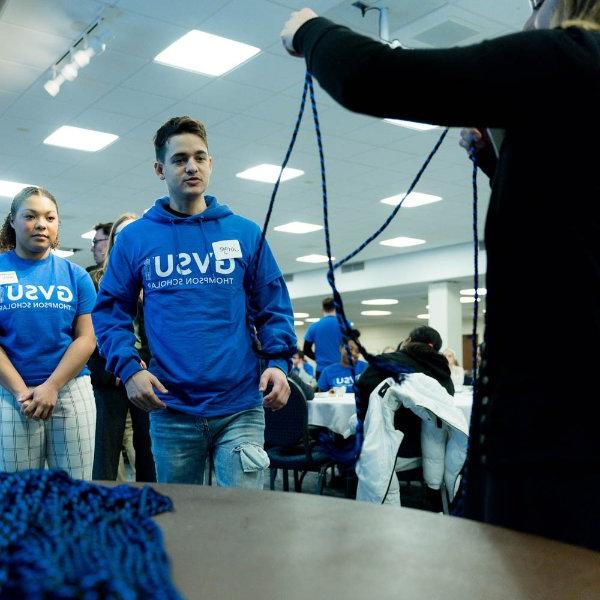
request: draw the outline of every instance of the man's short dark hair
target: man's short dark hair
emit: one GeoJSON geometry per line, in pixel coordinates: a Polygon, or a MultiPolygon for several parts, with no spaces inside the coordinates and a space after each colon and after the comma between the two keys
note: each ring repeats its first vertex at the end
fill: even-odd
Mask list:
{"type": "Polygon", "coordinates": [[[324,312],[331,312],[335,310],[335,306],[333,297],[329,296],[329,297],[324,298],[322,302],[322,307],[324,312]]]}
{"type": "Polygon", "coordinates": [[[168,141],[172,136],[186,133],[190,133],[200,137],[208,149],[207,133],[204,124],[200,121],[187,116],[181,116],[179,117],[173,117],[158,129],[154,137],[155,154],[158,161],[164,161],[166,145],[168,141]]]}
{"type": "Polygon", "coordinates": [[[114,223],[110,222],[108,223],[100,223],[95,226],[94,229],[97,232],[101,230],[108,237],[112,228],[113,224],[114,223]]]}

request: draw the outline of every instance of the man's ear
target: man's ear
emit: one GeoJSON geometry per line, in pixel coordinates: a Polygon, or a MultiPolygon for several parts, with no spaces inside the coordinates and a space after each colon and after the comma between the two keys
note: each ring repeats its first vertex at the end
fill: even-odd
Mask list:
{"type": "Polygon", "coordinates": [[[155,161],[154,166],[155,174],[162,180],[166,179],[163,170],[163,163],[159,162],[160,161],[155,161]]]}

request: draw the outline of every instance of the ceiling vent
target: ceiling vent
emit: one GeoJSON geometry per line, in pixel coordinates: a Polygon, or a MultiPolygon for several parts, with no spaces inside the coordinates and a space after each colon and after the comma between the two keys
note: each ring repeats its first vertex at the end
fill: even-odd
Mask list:
{"type": "Polygon", "coordinates": [[[365,263],[363,262],[353,262],[355,263],[346,264],[342,265],[341,270],[342,273],[346,273],[358,271],[361,271],[365,269],[365,263]]]}
{"type": "Polygon", "coordinates": [[[413,39],[430,46],[439,48],[456,46],[480,34],[481,32],[451,19],[449,19],[430,28],[413,37],[413,39]]]}

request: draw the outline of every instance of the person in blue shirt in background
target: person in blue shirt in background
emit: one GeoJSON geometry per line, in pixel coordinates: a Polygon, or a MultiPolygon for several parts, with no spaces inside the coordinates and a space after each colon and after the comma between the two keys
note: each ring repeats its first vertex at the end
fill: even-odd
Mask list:
{"type": "Polygon", "coordinates": [[[290,393],[286,377],[290,358],[296,347],[291,303],[283,277],[266,242],[256,266],[256,258],[262,232],[258,225],[234,213],[214,197],[205,194],[213,167],[204,124],[187,116],[172,118],[157,131],[155,138],[155,172],[166,184],[170,195],[156,201],[143,217],[123,230],[114,247],[106,274],[102,280],[93,316],[100,353],[107,358],[107,368],[124,382],[129,399],[136,405],[150,412],[151,436],[158,482],[203,484],[206,459],[211,457],[218,486],[262,488],[264,470],[269,464],[264,449],[264,406],[275,411],[285,405],[290,393]],[[140,290],[144,292],[144,321],[152,359],[148,369],[141,368],[132,323],[140,290]],[[254,346],[254,327],[264,356],[270,356],[262,376],[254,346]]]}
{"type": "Polygon", "coordinates": [[[304,339],[303,351],[306,356],[316,361],[316,378],[319,379],[320,374],[326,367],[339,362],[339,346],[342,340],[342,333],[336,315],[335,305],[332,297],[327,297],[322,300],[323,316],[318,322],[312,324],[307,330],[304,339]]]}
{"type": "Polygon", "coordinates": [[[92,387],[86,363],[96,346],[91,316],[96,294],[90,276],[83,268],[52,253],[58,245],[59,215],[57,201],[51,193],[43,188],[30,186],[23,189],[13,199],[9,213],[0,231],[0,471],[14,472],[27,469],[58,468],[79,479],[92,479],[96,412],[92,387]]]}
{"type": "Polygon", "coordinates": [[[339,351],[342,361],[328,366],[323,370],[318,380],[318,391],[328,391],[336,387],[345,387],[347,391],[352,392],[353,390],[354,380],[351,369],[351,363],[354,364],[357,380],[361,373],[365,371],[368,366],[367,362],[359,360],[360,353],[358,347],[354,341],[350,339],[349,343],[351,354],[350,359],[342,343],[339,347],[339,351]]]}

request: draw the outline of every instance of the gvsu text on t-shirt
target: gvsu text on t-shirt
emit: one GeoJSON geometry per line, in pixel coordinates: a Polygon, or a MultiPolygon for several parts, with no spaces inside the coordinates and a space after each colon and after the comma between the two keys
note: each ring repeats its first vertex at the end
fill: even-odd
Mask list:
{"type": "Polygon", "coordinates": [[[39,308],[41,309],[46,308],[70,310],[75,310],[75,306],[73,303],[74,296],[73,292],[69,287],[62,285],[16,285],[12,285],[0,286],[0,310],[24,309],[39,308]]]}

